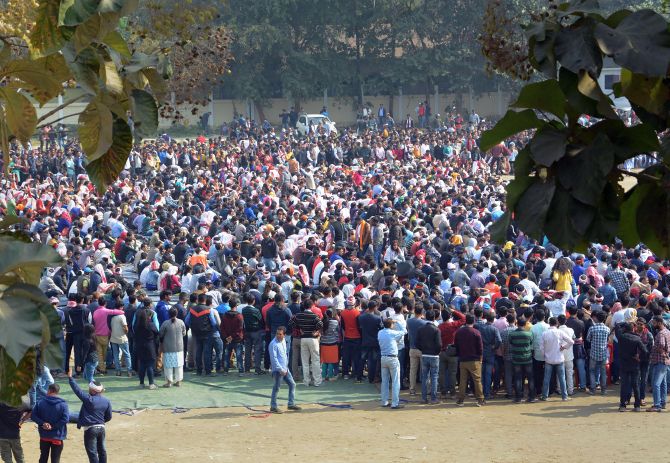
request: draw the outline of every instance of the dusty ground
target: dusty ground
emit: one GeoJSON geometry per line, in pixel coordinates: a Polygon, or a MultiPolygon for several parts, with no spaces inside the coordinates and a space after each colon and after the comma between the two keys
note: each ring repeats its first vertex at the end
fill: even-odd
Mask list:
{"type": "MultiPolygon", "coordinates": [[[[604,462],[667,461],[667,451],[658,444],[658,433],[633,433],[635,443],[626,437],[628,429],[653,429],[667,424],[670,415],[654,413],[618,413],[616,391],[611,391],[607,397],[576,396],[572,402],[564,403],[556,399],[544,403],[515,405],[505,400],[496,400],[482,408],[476,408],[471,401],[462,408],[455,407],[452,400],[437,406],[427,406],[411,403],[401,410],[382,409],[375,403],[356,404],[349,410],[310,406],[299,412],[253,418],[245,408],[204,409],[175,414],[168,410],[150,410],[131,417],[115,414],[107,430],[108,461],[210,461],[221,462],[300,461],[307,458],[322,462],[403,462],[407,461],[430,462],[457,461],[494,462],[553,462],[569,453],[571,462],[604,462]],[[613,429],[621,429],[624,433],[612,434],[613,429]]],[[[83,446],[83,433],[71,424],[62,462],[87,462],[83,446]]],[[[25,426],[22,436],[27,461],[38,461],[37,433],[32,423],[25,426]]]]}

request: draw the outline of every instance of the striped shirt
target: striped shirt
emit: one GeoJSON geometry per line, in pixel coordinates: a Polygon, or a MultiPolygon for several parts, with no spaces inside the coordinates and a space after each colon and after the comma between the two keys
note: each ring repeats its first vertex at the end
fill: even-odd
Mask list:
{"type": "Polygon", "coordinates": [[[608,337],[610,333],[610,329],[602,323],[596,323],[588,332],[586,341],[590,343],[590,359],[596,361],[603,361],[607,360],[609,356],[608,347],[608,337]]]}
{"type": "Polygon", "coordinates": [[[321,330],[323,326],[321,319],[315,314],[309,310],[298,313],[294,316],[289,323],[289,329],[296,327],[300,329],[303,338],[307,338],[314,337],[315,333],[321,330]]]}
{"type": "Polygon", "coordinates": [[[507,335],[509,339],[509,352],[513,364],[518,365],[523,365],[532,363],[533,355],[533,342],[534,338],[533,333],[522,328],[516,328],[518,329],[508,331],[507,335]]]}

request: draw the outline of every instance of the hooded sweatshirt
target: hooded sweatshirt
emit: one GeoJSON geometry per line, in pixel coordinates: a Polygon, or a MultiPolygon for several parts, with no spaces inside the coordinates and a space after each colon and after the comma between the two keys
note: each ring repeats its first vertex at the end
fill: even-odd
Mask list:
{"type": "Polygon", "coordinates": [[[221,337],[225,340],[228,336],[232,337],[232,342],[240,342],[243,340],[244,332],[244,319],[241,313],[240,313],[235,310],[229,310],[221,318],[221,324],[220,329],[221,337]]]}
{"type": "Polygon", "coordinates": [[[40,438],[44,439],[63,440],[67,438],[67,425],[69,418],[69,411],[66,401],[57,396],[47,396],[36,404],[33,410],[31,418],[38,425],[40,438]],[[46,430],[41,426],[45,423],[51,423],[52,430],[46,430]]]}

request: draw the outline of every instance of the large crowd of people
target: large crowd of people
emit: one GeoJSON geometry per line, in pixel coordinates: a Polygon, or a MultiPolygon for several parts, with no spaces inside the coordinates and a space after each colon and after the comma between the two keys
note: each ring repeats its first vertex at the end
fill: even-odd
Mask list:
{"type": "MultiPolygon", "coordinates": [[[[628,250],[620,243],[592,244],[584,254],[532,239],[512,225],[505,243],[492,243],[488,229],[505,211],[505,175],[513,171],[515,156],[531,135],[525,132],[483,154],[477,140],[488,123],[473,112],[465,117],[449,112],[435,124],[390,124],[380,109],[380,127],[342,130],[337,135],[317,126],[301,137],[288,123],[279,130],[241,118],[225,127],[225,135],[177,141],[166,135],[134,147],[120,178],[102,195],[97,194],[84,169],[84,157],[76,139],[46,138],[40,147],[15,147],[0,195],[0,209],[17,211],[33,239],[53,247],[63,258],[62,266],[45,269],[40,285],[63,319],[65,365],[40,365],[33,393],[33,405],[54,396],[53,377],[70,373],[85,378],[95,396],[97,378],[111,373],[139,379],[139,385],[160,393],[156,378],[163,375],[163,387],[180,387],[189,375],[272,374],[274,381],[271,410],[280,413],[275,396],[282,380],[290,386],[289,408],[295,410],[295,380],[316,388],[329,381],[381,382],[381,405],[401,409],[400,389],[421,396],[421,402],[462,404],[470,394],[479,407],[494,399],[531,402],[557,397],[568,401],[573,394],[606,394],[611,385],[620,384],[619,410],[640,411],[650,387],[654,394],[647,411],[660,412],[666,408],[668,366],[670,362],[670,262],[656,257],[644,244],[628,250]]],[[[0,425],[3,459],[9,451],[0,425]]]]}

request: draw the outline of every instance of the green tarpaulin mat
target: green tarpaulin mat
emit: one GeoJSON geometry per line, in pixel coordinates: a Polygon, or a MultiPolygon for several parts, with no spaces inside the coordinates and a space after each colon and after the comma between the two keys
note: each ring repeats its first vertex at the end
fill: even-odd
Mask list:
{"type": "MultiPolygon", "coordinates": [[[[180,388],[164,388],[160,387],[156,390],[140,389],[137,377],[96,376],[96,380],[100,381],[106,389],[105,394],[110,400],[114,410],[142,409],[207,408],[215,408],[236,406],[269,407],[270,397],[273,383],[270,375],[256,376],[251,373],[239,378],[237,372],[226,376],[203,377],[185,371],[185,377],[180,388]]],[[[298,382],[296,388],[296,402],[307,404],[321,403],[334,404],[348,404],[379,399],[379,389],[365,381],[361,384],[355,384],[353,380],[340,380],[322,383],[320,387],[308,387],[298,382]]],[[[73,410],[79,410],[80,403],[67,383],[67,378],[55,380],[61,387],[61,395],[73,410]]],[[[285,405],[288,397],[288,387],[283,381],[278,397],[279,405],[285,405]]],[[[165,383],[164,377],[156,378],[156,384],[160,386],[165,383]]],[[[87,389],[85,382],[81,379],[79,383],[82,388],[87,389]]]]}

